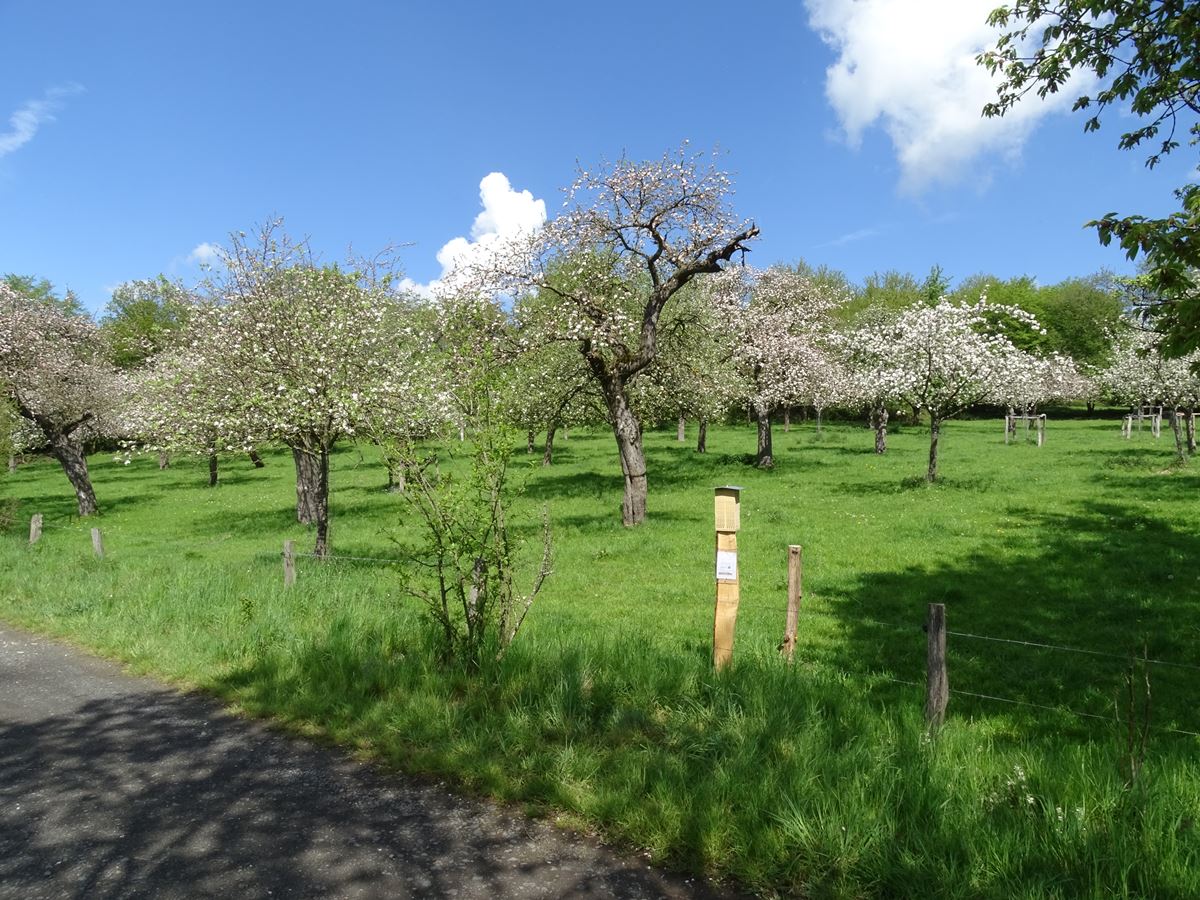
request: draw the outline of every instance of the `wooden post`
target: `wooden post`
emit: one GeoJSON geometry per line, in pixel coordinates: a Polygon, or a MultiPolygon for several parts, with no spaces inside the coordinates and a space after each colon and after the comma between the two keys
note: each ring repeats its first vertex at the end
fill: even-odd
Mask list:
{"type": "Polygon", "coordinates": [[[716,570],[716,600],[713,637],[713,665],[718,670],[725,668],[732,660],[735,627],[739,601],[739,584],[737,560],[737,532],[740,528],[740,487],[727,486],[715,488],[716,570]]]}
{"type": "Polygon", "coordinates": [[[295,560],[294,541],[290,540],[286,540],[283,544],[283,560],[284,582],[284,587],[292,587],[295,583],[296,577],[295,560]]]}
{"type": "Polygon", "coordinates": [[[1151,420],[1152,436],[1157,439],[1161,434],[1161,422],[1162,418],[1161,413],[1153,415],[1151,420]]]}
{"type": "Polygon", "coordinates": [[[928,615],[926,627],[927,635],[927,685],[925,707],[925,717],[930,729],[936,729],[943,723],[949,694],[946,656],[946,636],[945,605],[938,603],[931,603],[928,607],[928,615]]]}
{"type": "Polygon", "coordinates": [[[802,546],[789,544],[788,553],[787,604],[784,639],[780,649],[788,662],[792,663],[797,637],[799,608],[802,596],[802,546]]]}
{"type": "Polygon", "coordinates": [[[42,534],[43,524],[43,515],[39,513],[32,515],[30,522],[29,545],[35,544],[39,541],[42,534]]]}
{"type": "Polygon", "coordinates": [[[1127,440],[1131,438],[1133,417],[1130,415],[1124,417],[1122,427],[1122,436],[1127,440]]]}
{"type": "Polygon", "coordinates": [[[1010,442],[1010,416],[1006,415],[1004,420],[1005,438],[1005,443],[1007,446],[1010,442]]]}
{"type": "Polygon", "coordinates": [[[1046,421],[1046,414],[1041,414],[1037,423],[1037,446],[1040,447],[1044,445],[1044,441],[1046,421]]]}
{"type": "Polygon", "coordinates": [[[92,528],[91,531],[92,546],[96,557],[102,559],[105,555],[101,531],[99,528],[92,528]]]}

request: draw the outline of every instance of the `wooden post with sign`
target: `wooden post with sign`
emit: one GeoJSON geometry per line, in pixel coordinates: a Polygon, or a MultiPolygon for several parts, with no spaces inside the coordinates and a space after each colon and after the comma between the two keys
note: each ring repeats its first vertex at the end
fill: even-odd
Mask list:
{"type": "Polygon", "coordinates": [[[740,487],[726,486],[715,488],[716,572],[716,601],[713,638],[713,665],[718,670],[727,666],[732,660],[735,627],[739,601],[739,585],[737,559],[737,532],[740,527],[740,487]]]}

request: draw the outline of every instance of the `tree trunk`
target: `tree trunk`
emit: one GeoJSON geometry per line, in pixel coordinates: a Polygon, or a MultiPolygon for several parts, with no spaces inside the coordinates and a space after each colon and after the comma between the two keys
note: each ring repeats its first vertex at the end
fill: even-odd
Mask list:
{"type": "Polygon", "coordinates": [[[1089,415],[1095,412],[1095,402],[1089,399],[1086,403],[1086,409],[1089,415]]]}
{"type": "Polygon", "coordinates": [[[683,413],[681,412],[678,418],[677,427],[677,442],[684,442],[686,439],[685,426],[686,428],[686,419],[683,413]]]}
{"type": "Polygon", "coordinates": [[[208,453],[208,483],[209,487],[215,487],[218,482],[218,458],[215,452],[208,453]]]}
{"type": "Polygon", "coordinates": [[[158,466],[159,470],[164,470],[170,468],[170,458],[168,453],[164,452],[160,452],[158,455],[158,466]]]}
{"type": "Polygon", "coordinates": [[[322,445],[313,462],[313,466],[316,470],[316,490],[314,500],[314,509],[317,531],[314,555],[319,558],[325,558],[329,552],[329,450],[322,445]]]}
{"type": "Polygon", "coordinates": [[[536,437],[534,429],[527,429],[527,439],[526,452],[531,455],[535,449],[535,439],[536,437]]]}
{"type": "Polygon", "coordinates": [[[648,491],[645,460],[640,423],[630,406],[622,385],[615,379],[611,379],[602,385],[612,421],[614,435],[618,448],[624,481],[624,489],[622,507],[622,522],[626,527],[640,524],[645,520],[648,491]]]}
{"type": "Polygon", "coordinates": [[[402,493],[406,487],[406,478],[404,468],[402,463],[394,461],[387,461],[386,466],[388,479],[386,489],[390,493],[402,493]]]}
{"type": "Polygon", "coordinates": [[[767,469],[773,468],[772,438],[770,412],[769,407],[764,403],[754,403],[754,410],[757,423],[757,440],[756,467],[767,469]]]}
{"type": "Polygon", "coordinates": [[[701,418],[699,421],[696,452],[701,453],[706,453],[707,419],[701,418]]]}
{"type": "Polygon", "coordinates": [[[872,410],[871,415],[872,425],[875,432],[875,454],[885,454],[887,447],[887,434],[888,412],[886,405],[882,405],[872,410]]]}
{"type": "Polygon", "coordinates": [[[819,407],[815,409],[816,415],[816,432],[819,436],[821,434],[823,407],[819,407]]]}
{"type": "Polygon", "coordinates": [[[79,441],[60,434],[51,436],[51,454],[61,465],[76,494],[79,516],[84,517],[93,515],[99,512],[93,488],[90,481],[86,458],[82,445],[79,441]]]}
{"type": "Polygon", "coordinates": [[[1186,463],[1188,459],[1186,443],[1182,428],[1178,411],[1174,409],[1169,409],[1164,412],[1169,418],[1175,442],[1177,458],[1180,463],[1186,463]]]}
{"type": "Polygon", "coordinates": [[[15,453],[9,453],[8,458],[8,472],[12,473],[16,471],[18,467],[17,458],[15,453]]]}
{"type": "Polygon", "coordinates": [[[545,445],[542,462],[543,467],[552,465],[553,457],[553,444],[557,428],[551,424],[546,433],[545,445]]]}
{"type": "Polygon", "coordinates": [[[1195,408],[1190,406],[1186,410],[1186,438],[1188,453],[1194,455],[1197,449],[1195,420],[1194,418],[1195,408]]]}
{"type": "Polygon", "coordinates": [[[292,450],[296,471],[297,521],[307,525],[317,523],[316,495],[318,488],[319,475],[316,455],[294,446],[292,450]]]}
{"type": "Polygon", "coordinates": [[[266,464],[256,450],[250,450],[248,453],[249,457],[255,468],[263,468],[266,464]]]}
{"type": "Polygon", "coordinates": [[[790,432],[790,405],[785,405],[783,411],[783,425],[785,433],[790,432]]]}
{"type": "Polygon", "coordinates": [[[1015,440],[1016,431],[1015,418],[1015,408],[1011,405],[1007,407],[1007,422],[1008,440],[1015,440]]]}
{"type": "Polygon", "coordinates": [[[926,481],[932,483],[937,480],[938,458],[938,448],[940,433],[940,419],[931,413],[930,440],[929,460],[926,481]]]}

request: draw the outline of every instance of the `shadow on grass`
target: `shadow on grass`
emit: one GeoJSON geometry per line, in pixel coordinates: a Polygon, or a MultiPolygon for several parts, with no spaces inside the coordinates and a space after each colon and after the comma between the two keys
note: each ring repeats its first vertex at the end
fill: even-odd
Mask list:
{"type": "MultiPolygon", "coordinates": [[[[1045,649],[951,634],[947,642],[951,688],[1108,716],[1126,716],[1125,679],[1133,653],[1200,667],[1200,578],[1194,563],[1200,556],[1200,536],[1177,528],[1161,518],[1112,503],[1092,501],[1066,513],[1012,506],[1007,513],[1017,520],[1003,550],[978,552],[959,563],[915,563],[900,571],[865,573],[855,582],[830,594],[844,637],[821,653],[844,670],[862,673],[877,672],[924,683],[925,638],[921,631],[929,602],[945,603],[949,631],[1098,651],[1094,654],[1045,649]]],[[[1200,731],[1194,687],[1197,670],[1152,664],[1150,670],[1153,698],[1152,727],[1200,731]]],[[[1095,734],[1099,725],[1052,713],[959,696],[950,704],[976,717],[995,716],[1020,719],[1023,734],[1054,741],[1065,728],[1095,734]]]]}

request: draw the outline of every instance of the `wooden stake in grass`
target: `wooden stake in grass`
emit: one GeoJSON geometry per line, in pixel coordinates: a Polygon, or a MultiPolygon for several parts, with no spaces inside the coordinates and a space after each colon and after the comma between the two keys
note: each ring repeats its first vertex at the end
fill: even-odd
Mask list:
{"type": "Polygon", "coordinates": [[[92,528],[91,531],[92,546],[96,557],[102,559],[105,555],[101,531],[99,528],[92,528]]]}
{"type": "Polygon", "coordinates": [[[716,669],[723,669],[732,661],[734,634],[739,601],[739,585],[737,561],[737,542],[736,533],[740,528],[740,487],[727,486],[715,488],[716,570],[716,601],[713,638],[713,664],[716,669]]]}
{"type": "Polygon", "coordinates": [[[943,722],[949,695],[946,655],[946,634],[945,605],[938,603],[930,603],[928,609],[928,614],[926,627],[927,637],[927,685],[925,707],[925,717],[930,729],[938,729],[943,722]]]}
{"type": "Polygon", "coordinates": [[[789,544],[788,553],[787,606],[784,639],[779,649],[789,663],[792,663],[797,637],[799,608],[802,596],[802,546],[789,544]]]}
{"type": "Polygon", "coordinates": [[[283,541],[283,560],[284,582],[284,587],[290,587],[294,585],[296,577],[294,541],[290,540],[283,541]]]}
{"type": "Polygon", "coordinates": [[[33,515],[30,521],[29,544],[35,544],[39,541],[42,534],[43,524],[43,515],[39,513],[33,515]]]}

